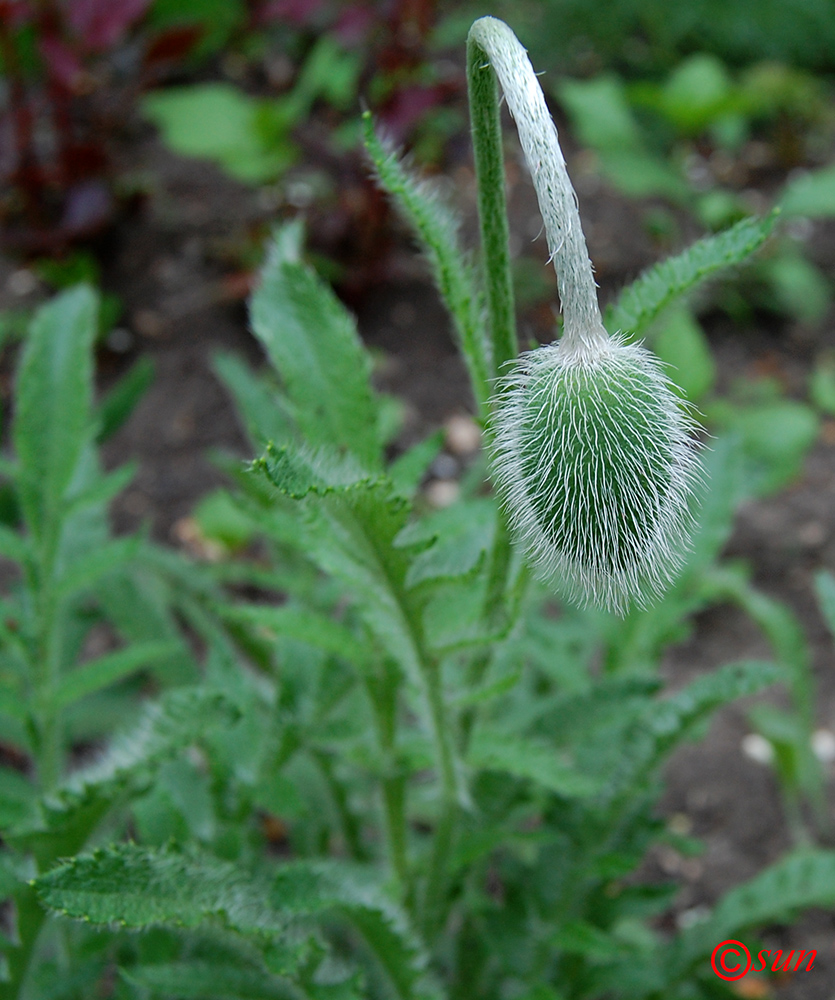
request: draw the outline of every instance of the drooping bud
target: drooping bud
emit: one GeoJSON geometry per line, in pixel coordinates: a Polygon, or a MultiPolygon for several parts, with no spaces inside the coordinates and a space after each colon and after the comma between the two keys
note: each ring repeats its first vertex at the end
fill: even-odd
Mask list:
{"type": "Polygon", "coordinates": [[[581,226],[576,195],[567,174],[555,127],[526,53],[510,29],[495,18],[482,18],[474,24],[470,35],[487,56],[502,85],[533,179],[557,276],[565,329],[558,342],[521,355],[512,371],[501,379],[495,400],[492,427],[493,474],[512,529],[542,576],[571,597],[623,613],[632,601],[642,605],[672,579],[686,550],[691,521],[690,500],[699,475],[698,448],[691,434],[696,427],[658,361],[647,349],[607,334],[600,315],[593,272],[581,226]]]}

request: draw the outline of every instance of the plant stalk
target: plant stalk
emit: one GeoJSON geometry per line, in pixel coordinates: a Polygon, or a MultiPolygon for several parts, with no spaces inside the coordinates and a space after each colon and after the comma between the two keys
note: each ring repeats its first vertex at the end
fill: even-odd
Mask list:
{"type": "Polygon", "coordinates": [[[503,365],[519,355],[515,321],[514,297],[509,250],[509,231],[506,206],[504,165],[498,85],[487,54],[471,30],[467,46],[467,69],[469,102],[477,187],[478,207],[490,337],[492,348],[492,376],[497,378],[503,365]]]}

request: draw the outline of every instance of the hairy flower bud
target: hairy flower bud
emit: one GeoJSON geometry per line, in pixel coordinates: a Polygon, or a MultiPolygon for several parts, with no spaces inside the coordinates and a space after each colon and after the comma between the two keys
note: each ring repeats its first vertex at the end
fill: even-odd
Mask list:
{"type": "Polygon", "coordinates": [[[690,500],[700,469],[693,422],[658,361],[649,351],[618,336],[610,338],[601,321],[593,272],[581,226],[576,196],[568,177],[555,126],[526,53],[508,26],[492,17],[475,22],[470,37],[483,50],[498,77],[519,130],[520,139],[534,183],[556,272],[564,320],[563,337],[557,342],[522,355],[499,384],[491,426],[493,473],[512,528],[542,576],[582,603],[592,602],[623,614],[632,600],[640,605],[660,592],[681,564],[690,529],[690,500]]]}
{"type": "Polygon", "coordinates": [[[699,469],[690,433],[692,426],[657,359],[643,348],[612,338],[596,352],[574,352],[562,341],[524,354],[505,381],[495,410],[493,449],[494,475],[513,529],[543,577],[556,583],[568,596],[623,612],[631,599],[641,604],[668,583],[681,561],[690,525],[689,498],[699,469]]]}

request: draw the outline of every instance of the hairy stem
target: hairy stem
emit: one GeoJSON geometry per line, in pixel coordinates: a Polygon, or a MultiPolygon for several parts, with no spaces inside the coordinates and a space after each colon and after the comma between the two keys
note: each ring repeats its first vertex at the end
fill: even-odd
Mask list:
{"type": "MultiPolygon", "coordinates": [[[[473,138],[478,165],[481,146],[489,149],[498,142],[498,109],[495,86],[492,82],[492,113],[488,113],[489,89],[483,78],[488,60],[500,82],[518,129],[520,141],[531,173],[544,223],[550,254],[556,271],[563,312],[565,346],[578,349],[592,348],[608,339],[600,314],[593,272],[581,225],[576,195],[569,179],[554,123],[527,54],[510,28],[497,18],[485,17],[473,23],[468,42],[473,138]]],[[[503,188],[491,161],[482,175],[477,168],[480,207],[483,188],[503,188]]],[[[483,232],[486,256],[492,251],[483,232]]],[[[497,208],[489,204],[490,217],[497,208]]],[[[493,197],[488,191],[484,199],[493,197]]]]}
{"type": "Polygon", "coordinates": [[[471,30],[467,48],[468,90],[477,184],[478,205],[489,327],[492,349],[493,378],[499,374],[503,364],[516,358],[518,351],[514,307],[514,298],[509,251],[509,235],[506,206],[504,165],[498,90],[496,79],[478,35],[471,30]]]}

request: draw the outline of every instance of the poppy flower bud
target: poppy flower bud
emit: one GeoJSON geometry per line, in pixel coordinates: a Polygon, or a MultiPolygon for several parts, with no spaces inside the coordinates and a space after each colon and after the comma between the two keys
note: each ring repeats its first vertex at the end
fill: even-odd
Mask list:
{"type": "Polygon", "coordinates": [[[692,492],[700,474],[698,447],[692,435],[695,424],[655,356],[641,346],[607,334],[600,315],[593,272],[580,222],[576,196],[567,174],[556,131],[526,52],[506,24],[491,17],[474,23],[471,36],[487,56],[502,85],[533,179],[557,276],[564,321],[561,340],[522,355],[499,383],[491,423],[493,475],[512,530],[542,577],[579,602],[599,605],[620,613],[659,594],[680,567],[688,543],[692,492]]]}

